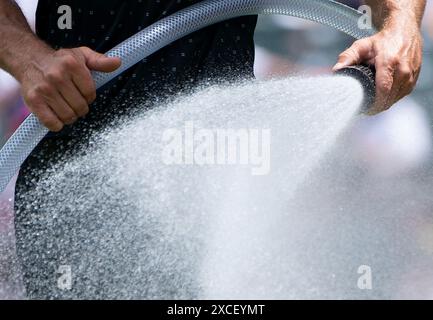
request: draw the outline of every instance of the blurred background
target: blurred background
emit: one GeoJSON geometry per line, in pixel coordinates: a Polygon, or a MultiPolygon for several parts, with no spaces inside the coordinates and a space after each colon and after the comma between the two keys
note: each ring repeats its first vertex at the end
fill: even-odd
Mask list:
{"type": "MultiPolygon", "coordinates": [[[[433,2],[429,1],[423,25],[425,41],[423,69],[416,91],[389,111],[375,117],[363,118],[355,122],[351,127],[344,142],[344,165],[341,159],[333,159],[333,165],[351,166],[363,175],[356,184],[343,177],[338,192],[331,188],[321,196],[330,198],[330,211],[337,196],[343,198],[350,198],[354,193],[361,194],[372,202],[381,203],[398,203],[405,200],[405,207],[413,216],[410,232],[413,239],[410,249],[412,253],[412,266],[403,271],[399,279],[401,290],[396,290],[392,297],[399,298],[433,298],[433,268],[428,268],[433,261],[433,197],[430,193],[433,188],[432,125],[433,115],[433,2]]],[[[353,39],[333,29],[294,18],[279,16],[260,17],[256,33],[256,77],[262,79],[273,77],[281,77],[293,74],[312,74],[317,75],[329,73],[339,54],[352,43],[353,39]]],[[[0,195],[0,298],[19,298],[23,296],[20,280],[16,275],[19,269],[14,260],[13,205],[13,181],[6,191],[0,195]]],[[[28,114],[16,81],[6,73],[0,71],[0,146],[4,143],[28,114]]],[[[17,0],[31,25],[34,25],[34,15],[37,1],[17,0]]],[[[352,207],[358,208],[360,214],[366,210],[375,210],[364,201],[352,207]]],[[[340,1],[356,8],[360,6],[362,1],[340,1]]]]}

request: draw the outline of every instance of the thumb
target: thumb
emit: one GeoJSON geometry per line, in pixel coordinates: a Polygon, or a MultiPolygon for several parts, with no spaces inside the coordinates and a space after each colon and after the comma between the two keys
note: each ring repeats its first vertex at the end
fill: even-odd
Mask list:
{"type": "Polygon", "coordinates": [[[103,72],[108,72],[106,73],[112,72],[119,68],[121,64],[121,59],[117,57],[108,57],[103,54],[94,51],[87,47],[81,47],[80,50],[84,57],[85,58],[87,67],[91,70],[103,72]]]}
{"type": "Polygon", "coordinates": [[[370,38],[355,41],[352,46],[340,54],[337,64],[333,68],[334,72],[346,67],[360,64],[369,60],[374,57],[374,53],[373,44],[370,38]]]}

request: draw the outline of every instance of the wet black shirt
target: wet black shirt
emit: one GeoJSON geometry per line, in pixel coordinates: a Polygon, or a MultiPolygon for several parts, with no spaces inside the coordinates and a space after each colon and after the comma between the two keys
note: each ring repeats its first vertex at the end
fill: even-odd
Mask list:
{"type": "MultiPolygon", "coordinates": [[[[163,97],[193,87],[201,81],[210,81],[238,77],[251,77],[253,73],[254,50],[253,37],[257,16],[248,16],[234,19],[211,26],[194,33],[172,44],[149,57],[106,86],[99,94],[97,101],[92,105],[90,115],[73,126],[76,135],[90,127],[98,127],[106,122],[110,114],[118,114],[129,110],[138,105],[147,105],[136,101],[146,101],[150,108],[155,97],[163,97]]],[[[69,48],[81,46],[87,46],[99,52],[106,52],[124,40],[146,27],[164,17],[198,2],[198,0],[66,0],[59,1],[47,0],[39,0],[37,12],[36,27],[38,36],[55,48],[69,48]],[[57,12],[62,5],[70,6],[72,10],[72,29],[59,29],[58,20],[64,14],[57,12]]]]}

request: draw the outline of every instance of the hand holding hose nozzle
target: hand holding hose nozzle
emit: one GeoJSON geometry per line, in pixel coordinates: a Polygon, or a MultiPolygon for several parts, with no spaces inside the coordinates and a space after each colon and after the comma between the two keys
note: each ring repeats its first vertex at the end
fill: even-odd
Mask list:
{"type": "Polygon", "coordinates": [[[376,73],[374,66],[360,65],[356,65],[343,68],[335,72],[336,75],[342,75],[352,77],[356,79],[360,82],[364,89],[364,98],[361,109],[361,113],[368,114],[369,108],[373,105],[375,101],[376,89],[376,85],[375,81],[376,73]]]}

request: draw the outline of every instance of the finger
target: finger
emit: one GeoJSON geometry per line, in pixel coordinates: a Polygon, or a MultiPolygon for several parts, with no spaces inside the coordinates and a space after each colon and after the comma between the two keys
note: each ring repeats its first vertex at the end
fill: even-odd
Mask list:
{"type": "Polygon", "coordinates": [[[406,65],[407,71],[405,72],[409,73],[409,79],[402,88],[398,100],[399,100],[412,93],[415,87],[417,82],[420,75],[423,57],[422,48],[422,39],[421,41],[421,49],[416,51],[412,53],[412,57],[408,58],[409,63],[406,65]]]}
{"type": "Polygon", "coordinates": [[[394,71],[393,85],[390,94],[386,103],[386,105],[390,107],[400,100],[400,97],[404,97],[409,91],[410,86],[409,82],[411,78],[411,71],[409,66],[403,65],[399,65],[394,71]]]}
{"type": "MultiPolygon", "coordinates": [[[[90,72],[85,65],[79,63],[80,59],[78,57],[78,61],[74,60],[74,63],[70,62],[61,69],[53,71],[47,72],[47,79],[53,87],[57,87],[63,99],[75,112],[78,117],[84,116],[88,111],[88,106],[96,97],[96,91],[93,79],[92,78],[90,72]]],[[[82,61],[84,64],[84,57],[82,61]]]]}
{"type": "Polygon", "coordinates": [[[373,45],[371,39],[367,38],[354,42],[352,46],[339,55],[338,63],[332,68],[334,72],[348,66],[362,64],[360,63],[365,62],[374,58],[374,50],[373,45]]]}
{"type": "Polygon", "coordinates": [[[393,64],[388,61],[382,57],[377,57],[376,60],[376,97],[374,105],[369,110],[368,114],[373,115],[381,112],[388,109],[389,107],[387,103],[389,99],[394,82],[394,69],[393,64]]]}
{"type": "Polygon", "coordinates": [[[410,94],[412,90],[402,85],[399,89],[398,95],[397,95],[395,103],[396,103],[401,100],[405,97],[410,94]]]}
{"type": "MultiPolygon", "coordinates": [[[[46,75],[47,79],[53,87],[67,87],[70,89],[74,88],[73,91],[78,89],[89,105],[91,103],[96,99],[96,88],[92,76],[85,63],[85,58],[78,49],[72,49],[66,52],[68,53],[62,55],[63,63],[56,69],[48,71],[46,75]],[[72,80],[73,86],[68,85],[72,80]]],[[[64,95],[64,90],[62,90],[62,94],[64,95]]]]}
{"type": "Polygon", "coordinates": [[[35,112],[35,114],[44,126],[48,128],[49,130],[53,132],[57,132],[61,131],[64,127],[64,123],[60,120],[54,111],[47,105],[43,107],[40,107],[38,112],[35,112]]]}
{"type": "Polygon", "coordinates": [[[85,99],[87,104],[91,104],[96,98],[96,86],[90,71],[87,67],[84,66],[79,68],[74,72],[72,74],[72,80],[74,85],[85,99]]]}
{"type": "Polygon", "coordinates": [[[416,74],[411,67],[407,64],[408,65],[403,65],[399,70],[400,75],[401,73],[401,86],[399,92],[398,92],[396,97],[396,101],[398,101],[402,99],[411,93],[415,85],[417,76],[416,74]]]}
{"type": "MultiPolygon", "coordinates": [[[[87,104],[91,104],[96,98],[96,87],[93,79],[91,73],[86,64],[86,58],[80,49],[72,49],[72,52],[75,57],[74,62],[69,62],[66,66],[65,74],[70,75],[73,83],[73,87],[69,86],[69,89],[73,89],[73,91],[77,89],[87,102],[87,104]],[[76,86],[76,89],[72,88],[76,86]]],[[[62,79],[63,82],[69,81],[71,79],[64,80],[62,79]]]]}
{"type": "Polygon", "coordinates": [[[86,59],[86,63],[89,69],[96,71],[105,72],[112,72],[119,68],[121,64],[121,59],[117,57],[108,57],[100,53],[94,51],[89,48],[85,47],[81,47],[80,50],[86,59]]]}
{"type": "Polygon", "coordinates": [[[54,132],[58,132],[62,130],[64,126],[63,122],[59,119],[53,110],[46,104],[42,102],[34,95],[29,95],[31,96],[25,99],[27,105],[31,111],[35,114],[42,124],[50,130],[54,132]]]}
{"type": "Polygon", "coordinates": [[[60,89],[60,93],[69,106],[74,110],[75,114],[79,117],[84,117],[89,111],[89,107],[86,98],[82,94],[75,84],[71,80],[64,85],[60,89]]]}
{"type": "Polygon", "coordinates": [[[68,103],[64,99],[61,94],[57,91],[52,91],[49,96],[44,96],[46,102],[49,107],[54,111],[57,116],[64,124],[69,125],[75,122],[78,118],[78,116],[68,103]]]}

